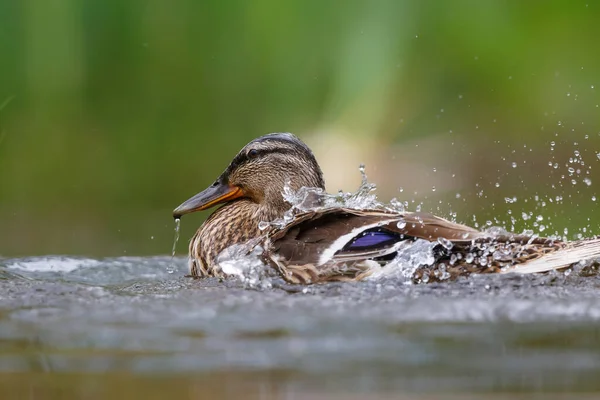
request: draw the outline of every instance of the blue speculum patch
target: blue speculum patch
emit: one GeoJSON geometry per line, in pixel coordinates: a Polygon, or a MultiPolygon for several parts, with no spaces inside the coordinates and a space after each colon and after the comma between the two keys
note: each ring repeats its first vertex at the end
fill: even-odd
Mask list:
{"type": "Polygon", "coordinates": [[[370,231],[363,232],[361,236],[355,239],[345,246],[343,250],[363,250],[369,248],[376,248],[384,246],[391,244],[400,240],[400,236],[396,233],[388,231],[382,230],[374,230],[370,231]]]}

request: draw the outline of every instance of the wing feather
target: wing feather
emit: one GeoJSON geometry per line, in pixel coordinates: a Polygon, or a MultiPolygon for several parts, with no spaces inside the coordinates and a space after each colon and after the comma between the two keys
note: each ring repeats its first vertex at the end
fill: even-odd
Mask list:
{"type": "Polygon", "coordinates": [[[518,264],[509,268],[504,269],[502,273],[509,273],[511,272],[524,274],[544,272],[558,269],[568,267],[581,261],[592,261],[600,258],[600,238],[583,240],[570,243],[564,248],[523,264],[518,264]]]}
{"type": "Polygon", "coordinates": [[[302,265],[302,264],[323,265],[331,261],[347,261],[380,257],[396,252],[402,240],[420,238],[435,242],[439,238],[460,242],[469,242],[487,235],[467,226],[451,222],[427,213],[394,213],[377,210],[332,209],[318,212],[310,212],[298,215],[291,223],[271,236],[270,241],[273,251],[278,253],[286,263],[302,265]],[[391,232],[398,236],[398,243],[388,242],[384,245],[358,249],[344,248],[362,234],[370,229],[379,229],[391,232]]]}

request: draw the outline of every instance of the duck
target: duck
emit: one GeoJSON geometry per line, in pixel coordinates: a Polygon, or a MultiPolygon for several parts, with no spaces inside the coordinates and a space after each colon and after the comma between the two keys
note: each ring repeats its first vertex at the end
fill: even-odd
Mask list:
{"type": "Polygon", "coordinates": [[[292,133],[271,133],[252,140],[241,149],[214,183],[174,209],[173,218],[180,219],[183,215],[220,206],[204,221],[189,242],[189,270],[192,278],[227,277],[219,261],[219,255],[233,246],[242,246],[245,255],[259,248],[261,262],[289,283],[305,285],[335,281],[361,281],[382,270],[388,264],[419,244],[427,244],[428,257],[418,260],[409,278],[421,284],[476,274],[505,273],[536,273],[568,268],[578,263],[587,262],[586,266],[595,265],[600,256],[600,237],[568,242],[557,239],[499,231],[492,234],[424,212],[412,212],[386,207],[354,208],[343,205],[324,207],[325,180],[322,171],[311,149],[292,133]],[[297,193],[304,189],[311,207],[294,207],[286,193],[297,193]]]}

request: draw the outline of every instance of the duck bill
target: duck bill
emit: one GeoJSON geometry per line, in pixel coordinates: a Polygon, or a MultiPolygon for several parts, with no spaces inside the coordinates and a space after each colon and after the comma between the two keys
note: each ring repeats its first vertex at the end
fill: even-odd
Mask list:
{"type": "Polygon", "coordinates": [[[173,211],[173,217],[177,219],[186,214],[207,209],[213,206],[230,201],[243,196],[243,192],[241,188],[226,183],[218,182],[184,202],[173,211]]]}

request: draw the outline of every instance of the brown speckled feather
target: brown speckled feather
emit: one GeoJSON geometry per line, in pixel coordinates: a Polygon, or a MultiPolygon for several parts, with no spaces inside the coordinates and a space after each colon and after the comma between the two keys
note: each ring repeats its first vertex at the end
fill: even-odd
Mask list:
{"type": "Polygon", "coordinates": [[[218,255],[226,248],[233,245],[244,243],[261,235],[257,221],[272,221],[276,216],[256,204],[245,199],[241,199],[225,205],[213,213],[198,230],[191,240],[189,245],[190,259],[190,274],[196,277],[223,276],[215,261],[218,255]]]}

